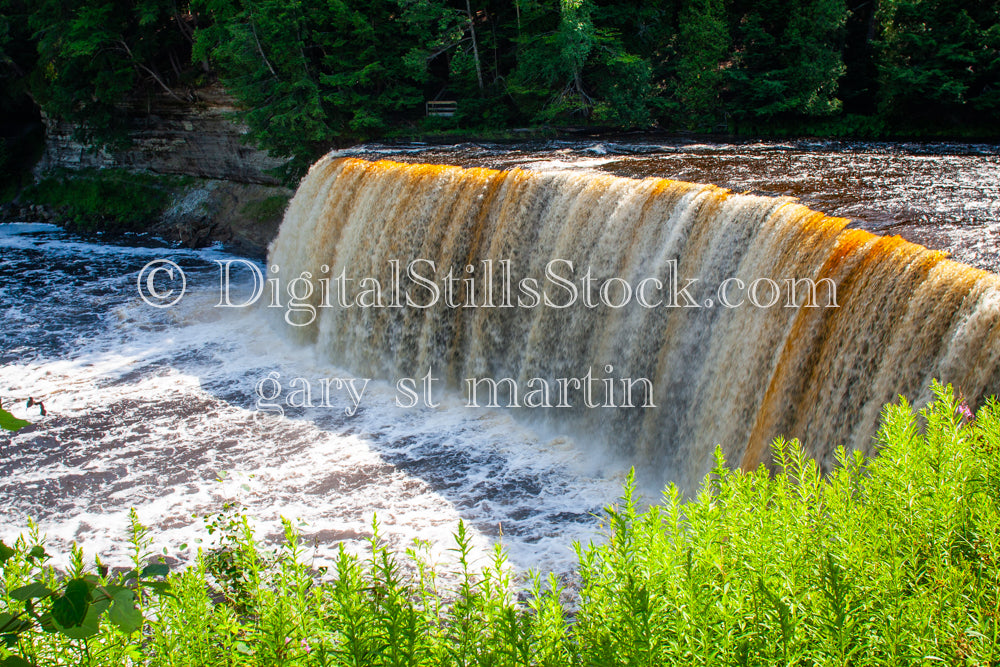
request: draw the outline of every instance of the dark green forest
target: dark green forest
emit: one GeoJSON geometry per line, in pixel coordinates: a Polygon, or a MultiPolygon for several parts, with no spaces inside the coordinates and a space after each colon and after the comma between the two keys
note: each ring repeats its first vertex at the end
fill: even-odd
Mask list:
{"type": "Polygon", "coordinates": [[[609,130],[649,129],[727,133],[749,136],[816,135],[824,136],[984,138],[1000,135],[1000,0],[662,0],[653,2],[589,0],[190,0],[0,0],[0,103],[7,119],[43,113],[77,123],[96,146],[121,142],[129,111],[158,94],[191,101],[200,87],[220,82],[237,100],[252,141],[276,154],[295,156],[301,164],[330,147],[368,138],[438,132],[493,132],[529,127],[590,127],[609,130]],[[426,116],[426,101],[456,100],[459,109],[453,117],[426,116]]]}

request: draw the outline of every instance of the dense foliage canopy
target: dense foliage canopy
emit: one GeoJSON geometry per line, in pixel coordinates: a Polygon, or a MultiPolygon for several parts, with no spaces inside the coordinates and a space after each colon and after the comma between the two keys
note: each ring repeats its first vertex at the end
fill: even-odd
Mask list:
{"type": "Polygon", "coordinates": [[[275,153],[307,159],[333,144],[387,134],[454,129],[505,129],[546,124],[753,133],[994,136],[1000,120],[1000,0],[657,0],[652,2],[591,0],[329,0],[319,3],[296,0],[0,0],[0,102],[6,109],[28,96],[49,115],[85,123],[97,143],[114,144],[127,109],[156,94],[186,98],[199,87],[218,79],[236,96],[253,140],[275,153]],[[459,112],[451,118],[426,117],[425,101],[457,100],[459,112]]]}

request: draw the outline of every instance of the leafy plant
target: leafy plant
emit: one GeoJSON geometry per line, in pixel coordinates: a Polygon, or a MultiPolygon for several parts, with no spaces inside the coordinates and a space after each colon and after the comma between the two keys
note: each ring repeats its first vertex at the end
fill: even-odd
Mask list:
{"type": "Polygon", "coordinates": [[[116,232],[141,230],[157,219],[168,206],[171,196],[188,181],[181,177],[157,176],[119,169],[87,170],[74,171],[62,169],[49,172],[37,183],[27,188],[22,194],[22,199],[28,202],[45,205],[58,210],[65,220],[81,231],[107,231],[116,232]]]}
{"type": "Polygon", "coordinates": [[[162,563],[142,563],[149,555],[145,550],[148,546],[147,530],[139,522],[133,510],[131,517],[133,550],[136,555],[132,568],[113,575],[97,560],[94,572],[85,572],[83,552],[77,546],[72,547],[70,572],[62,576],[46,563],[50,558],[33,528],[29,539],[19,538],[12,548],[0,541],[0,565],[4,589],[4,611],[0,613],[0,664],[4,667],[20,667],[39,663],[40,656],[51,655],[72,656],[84,664],[105,655],[137,655],[130,637],[143,629],[145,618],[140,608],[144,595],[171,595],[169,583],[165,579],[170,569],[162,563]],[[90,641],[103,633],[101,641],[90,641]]]}
{"type": "Polygon", "coordinates": [[[289,200],[287,196],[275,195],[262,199],[258,199],[247,202],[241,209],[241,213],[257,223],[262,223],[281,219],[289,200]]]}
{"type": "Polygon", "coordinates": [[[525,582],[512,572],[499,545],[487,562],[477,561],[470,527],[459,522],[452,551],[454,566],[433,567],[422,544],[415,545],[402,560],[385,543],[374,518],[367,553],[355,556],[342,546],[330,570],[313,566],[297,528],[285,521],[283,543],[272,547],[258,541],[249,518],[233,505],[206,520],[210,541],[183,570],[167,573],[163,566],[148,566],[151,538],[133,514],[130,536],[133,563],[127,572],[112,576],[98,563],[96,572],[85,572],[82,552],[74,547],[69,572],[59,576],[48,566],[34,528],[12,548],[2,547],[0,613],[7,643],[4,666],[69,664],[220,665],[442,665],[541,666],[694,664],[805,665],[998,664],[1000,648],[1000,403],[990,398],[975,414],[947,388],[935,383],[936,401],[917,413],[904,401],[885,407],[875,457],[839,451],[836,468],[825,477],[796,441],[773,443],[774,470],[732,471],[717,453],[716,466],[691,499],[670,485],[659,503],[644,508],[631,475],[619,502],[606,508],[603,540],[576,547],[579,564],[570,588],[555,577],[529,573],[525,582]]]}
{"type": "Polygon", "coordinates": [[[2,408],[0,408],[0,429],[15,432],[26,426],[30,425],[30,422],[16,417],[2,408]]]}

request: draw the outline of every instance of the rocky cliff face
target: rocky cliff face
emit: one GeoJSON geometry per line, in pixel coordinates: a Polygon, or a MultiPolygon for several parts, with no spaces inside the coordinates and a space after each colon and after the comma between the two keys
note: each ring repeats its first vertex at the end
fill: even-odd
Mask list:
{"type": "Polygon", "coordinates": [[[131,139],[133,143],[128,150],[112,153],[90,149],[73,139],[75,127],[68,123],[46,118],[46,147],[36,171],[43,172],[52,168],[98,168],[115,167],[239,182],[277,185],[277,179],[267,172],[283,165],[284,161],[242,142],[244,129],[231,118],[235,109],[232,99],[219,87],[209,87],[187,95],[193,99],[185,101],[164,94],[154,98],[147,107],[133,107],[131,139]]]}
{"type": "MultiPolygon", "coordinates": [[[[233,101],[218,87],[197,90],[187,102],[164,94],[143,108],[135,108],[131,125],[131,147],[119,152],[96,151],[74,140],[74,125],[46,117],[46,139],[44,152],[35,169],[36,176],[41,178],[52,169],[90,169],[121,168],[161,174],[194,177],[189,185],[174,194],[174,201],[158,220],[151,221],[148,231],[193,247],[221,241],[243,254],[264,255],[268,244],[276,235],[286,202],[293,195],[270,172],[286,162],[242,142],[244,129],[232,119],[233,101]]],[[[59,221],[59,213],[32,204],[20,205],[6,205],[2,217],[13,220],[41,219],[59,221]]]]}
{"type": "Polygon", "coordinates": [[[276,237],[286,205],[294,192],[286,188],[216,179],[200,181],[175,197],[172,204],[149,230],[164,238],[175,240],[189,247],[202,247],[217,241],[242,254],[262,258],[266,255],[268,245],[276,237]]]}

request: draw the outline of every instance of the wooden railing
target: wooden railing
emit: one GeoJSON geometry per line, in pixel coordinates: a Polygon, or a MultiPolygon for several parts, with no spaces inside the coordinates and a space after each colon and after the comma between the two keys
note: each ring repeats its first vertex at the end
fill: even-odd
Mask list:
{"type": "Polygon", "coordinates": [[[457,101],[451,100],[441,100],[437,101],[426,101],[426,116],[432,116],[452,117],[457,111],[458,105],[457,101]]]}

